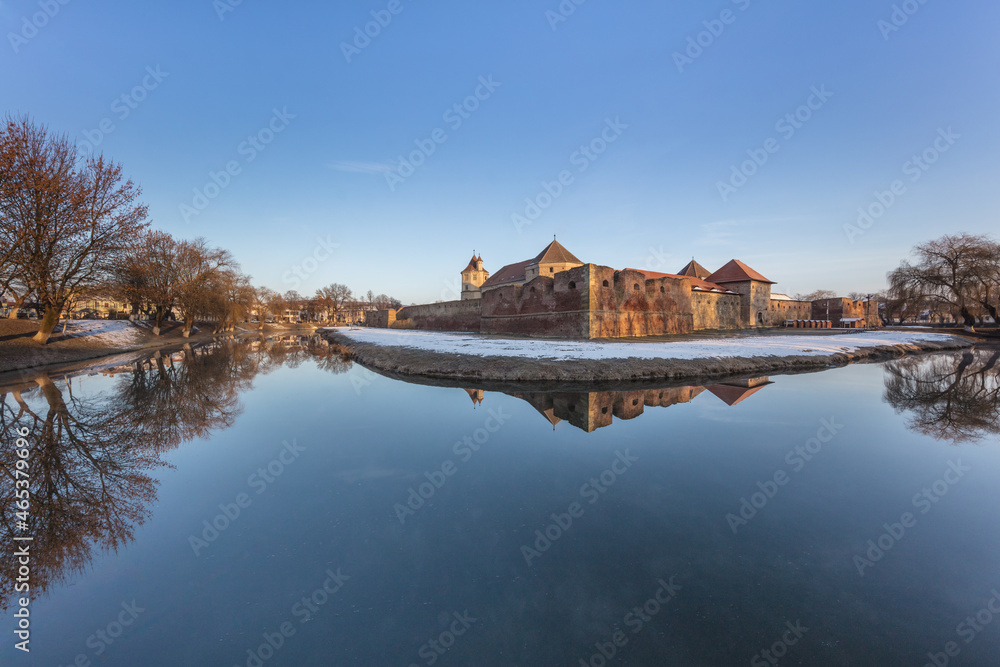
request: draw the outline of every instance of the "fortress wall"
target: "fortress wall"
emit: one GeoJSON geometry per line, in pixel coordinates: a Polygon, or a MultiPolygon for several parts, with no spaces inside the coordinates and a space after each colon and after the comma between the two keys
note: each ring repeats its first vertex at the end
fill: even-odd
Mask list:
{"type": "Polygon", "coordinates": [[[772,326],[781,326],[785,320],[808,320],[812,318],[812,302],[806,301],[778,301],[772,300],[770,304],[771,320],[772,326]]]}
{"type": "Polygon", "coordinates": [[[414,306],[408,306],[398,311],[395,315],[395,321],[389,326],[399,329],[420,329],[446,331],[479,332],[481,328],[481,300],[473,299],[414,306]]]}
{"type": "Polygon", "coordinates": [[[487,333],[550,337],[583,338],[587,337],[589,295],[587,288],[587,274],[583,266],[550,276],[538,276],[524,285],[511,285],[484,291],[482,301],[482,332],[487,333]]]}
{"type": "Polygon", "coordinates": [[[641,272],[628,270],[616,271],[607,266],[584,265],[590,274],[591,295],[590,338],[638,337],[691,332],[694,328],[692,313],[691,282],[685,278],[659,278],[647,280],[641,272]]]}
{"type": "Polygon", "coordinates": [[[692,295],[692,306],[694,325],[694,330],[704,330],[708,329],[729,330],[741,328],[741,317],[743,298],[737,294],[729,294],[695,291],[692,295]]]}

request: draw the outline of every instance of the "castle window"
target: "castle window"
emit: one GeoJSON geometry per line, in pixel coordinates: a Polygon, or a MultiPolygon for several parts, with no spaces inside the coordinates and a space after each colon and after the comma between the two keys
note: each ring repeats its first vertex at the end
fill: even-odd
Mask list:
{"type": "Polygon", "coordinates": [[[637,399],[633,399],[632,404],[633,406],[637,406],[638,405],[638,401],[637,399]]]}
{"type": "Polygon", "coordinates": [[[531,287],[530,290],[531,293],[535,293],[535,287],[531,287]]]}
{"type": "Polygon", "coordinates": [[[606,280],[604,280],[603,283],[603,287],[607,288],[608,286],[609,288],[609,282],[606,280]]]}
{"type": "Polygon", "coordinates": [[[661,293],[665,293],[665,289],[662,285],[660,289],[661,293]]]}
{"type": "Polygon", "coordinates": [[[633,287],[634,291],[639,291],[639,285],[637,282],[633,287]]]}
{"type": "Polygon", "coordinates": [[[569,285],[569,289],[574,289],[576,288],[576,284],[574,281],[570,281],[568,287],[569,285]]]}
{"type": "Polygon", "coordinates": [[[550,273],[554,273],[554,267],[550,267],[550,273]]]}
{"type": "Polygon", "coordinates": [[[608,409],[607,407],[603,407],[602,410],[602,414],[607,414],[608,409]]]}

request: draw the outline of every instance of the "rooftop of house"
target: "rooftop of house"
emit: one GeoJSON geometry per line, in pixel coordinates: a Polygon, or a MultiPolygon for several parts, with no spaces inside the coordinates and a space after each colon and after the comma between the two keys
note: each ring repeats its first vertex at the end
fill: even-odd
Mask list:
{"type": "Polygon", "coordinates": [[[685,278],[691,281],[693,290],[710,292],[727,293],[733,293],[724,286],[695,277],[688,275],[671,274],[637,269],[627,268],[626,270],[636,271],[645,275],[646,279],[654,279],[667,277],[672,278],[685,278]]]}
{"type": "Polygon", "coordinates": [[[683,268],[678,273],[678,275],[693,277],[703,280],[707,279],[712,273],[693,259],[683,268]]]}
{"type": "Polygon", "coordinates": [[[757,281],[775,285],[774,281],[768,279],[741,261],[733,258],[731,261],[706,278],[707,281],[720,284],[740,282],[757,281]]]}
{"type": "Polygon", "coordinates": [[[488,288],[521,282],[525,281],[527,270],[530,266],[543,264],[558,263],[571,263],[584,264],[579,259],[558,242],[554,240],[534,258],[504,266],[483,283],[482,288],[488,288]]]}

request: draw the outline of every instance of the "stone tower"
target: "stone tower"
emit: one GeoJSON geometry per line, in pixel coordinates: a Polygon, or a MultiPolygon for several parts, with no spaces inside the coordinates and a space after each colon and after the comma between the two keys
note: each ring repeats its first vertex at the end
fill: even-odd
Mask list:
{"type": "Polygon", "coordinates": [[[467,267],[461,272],[462,286],[461,299],[466,300],[477,299],[481,298],[481,292],[480,288],[485,281],[489,278],[489,272],[484,269],[482,258],[474,254],[467,267]]]}

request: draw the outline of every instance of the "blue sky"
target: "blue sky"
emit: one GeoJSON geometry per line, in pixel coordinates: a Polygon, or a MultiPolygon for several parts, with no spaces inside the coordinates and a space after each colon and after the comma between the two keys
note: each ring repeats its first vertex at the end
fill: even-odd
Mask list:
{"type": "Polygon", "coordinates": [[[454,298],[459,273],[475,249],[490,270],[535,255],[554,235],[584,262],[674,272],[694,256],[711,271],[738,257],[792,293],[824,288],[843,292],[875,289],[914,244],[949,232],[996,233],[999,138],[1000,5],[993,0],[813,3],[753,0],[694,2],[526,0],[516,3],[398,0],[321,3],[189,0],[166,3],[1,0],[2,110],[31,117],[118,161],[143,188],[154,226],[180,237],[202,237],[231,250],[257,284],[309,294],[331,281],[393,295],[408,303],[454,298]],[[398,160],[414,153],[421,164],[410,173],[398,160]],[[858,226],[859,207],[878,214],[858,226]],[[934,164],[910,162],[926,152],[934,164]]]}

